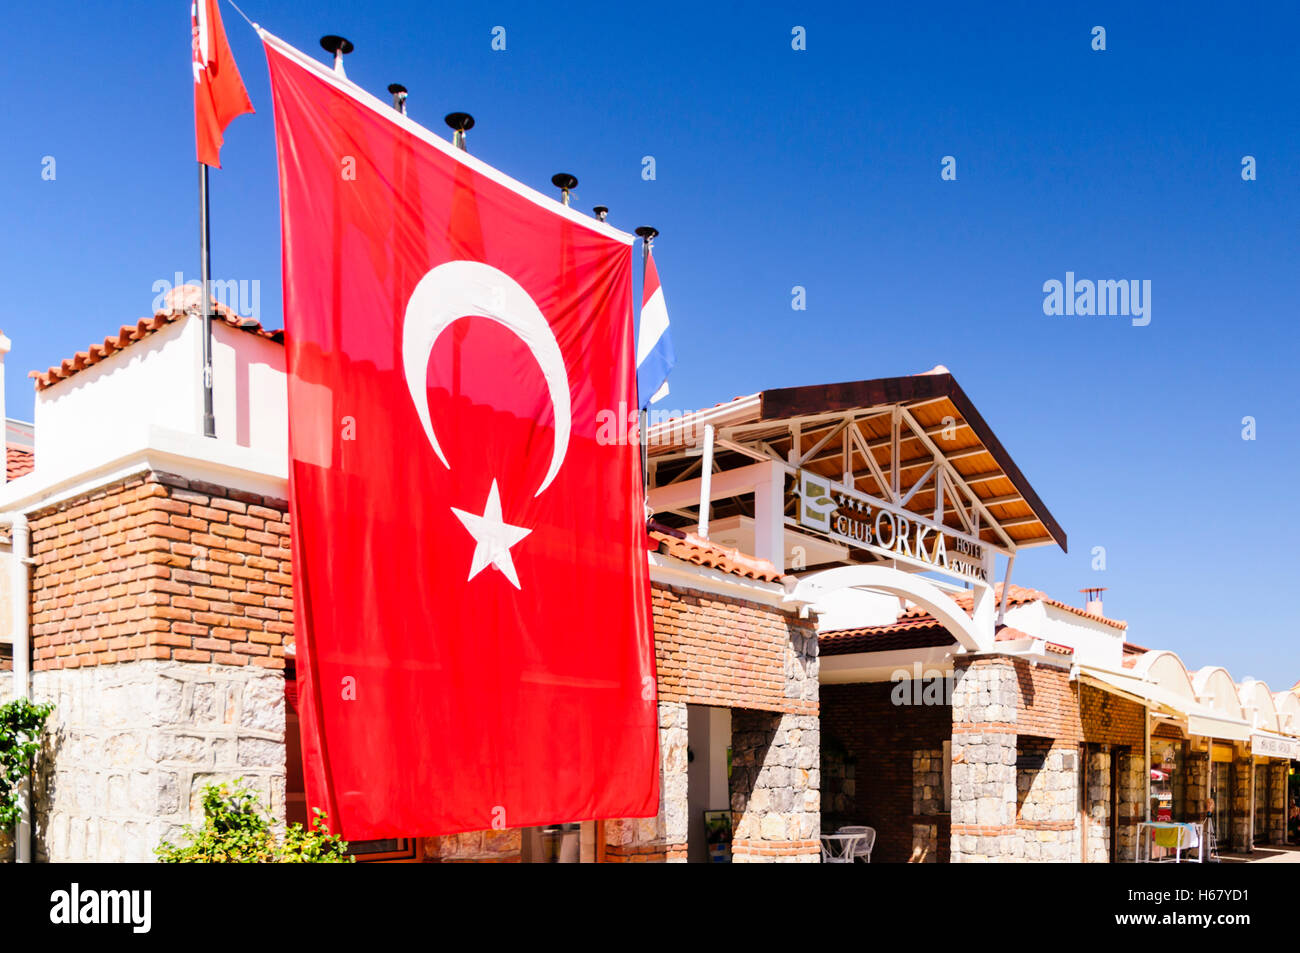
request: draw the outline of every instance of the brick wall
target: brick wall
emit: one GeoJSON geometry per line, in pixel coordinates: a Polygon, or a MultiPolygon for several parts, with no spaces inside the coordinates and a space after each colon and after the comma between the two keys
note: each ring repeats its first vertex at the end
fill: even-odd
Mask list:
{"type": "Polygon", "coordinates": [[[654,584],[653,596],[656,660],[659,696],[660,700],[723,707],[810,714],[817,713],[817,673],[808,663],[817,658],[817,641],[813,622],[762,604],[679,588],[654,584]]]}
{"type": "MultiPolygon", "coordinates": [[[[947,705],[894,705],[891,697],[895,684],[886,682],[821,686],[821,719],[823,744],[840,753],[853,765],[853,783],[849,791],[840,786],[835,793],[836,813],[825,816],[822,829],[831,830],[843,824],[866,824],[878,831],[872,862],[907,862],[913,855],[915,824],[935,827],[939,862],[947,861],[949,849],[949,816],[914,813],[914,752],[941,749],[951,736],[951,707],[947,705]],[[840,814],[840,805],[849,804],[848,810],[840,814]]],[[[840,774],[842,769],[824,762],[823,773],[840,774]]],[[[838,753],[830,754],[831,762],[842,759],[838,753]]]]}
{"type": "Polygon", "coordinates": [[[1018,659],[1014,661],[1018,696],[1018,734],[1068,741],[1134,746],[1140,749],[1144,745],[1145,710],[1141,705],[1092,686],[1071,682],[1067,671],[1043,665],[1032,666],[1026,661],[1018,659]]]}
{"type": "Polygon", "coordinates": [[[32,629],[35,672],[152,659],[284,669],[284,638],[292,633],[292,598],[287,507],[286,502],[166,474],[143,473],[32,515],[32,629]]]}

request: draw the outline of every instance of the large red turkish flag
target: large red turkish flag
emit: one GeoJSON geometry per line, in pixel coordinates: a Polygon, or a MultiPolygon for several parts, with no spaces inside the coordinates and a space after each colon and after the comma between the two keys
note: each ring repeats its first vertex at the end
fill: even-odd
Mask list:
{"type": "Polygon", "coordinates": [[[630,237],[529,190],[428,132],[306,56],[265,35],[272,84],[280,170],[290,426],[295,630],[308,797],[348,839],[428,835],[589,819],[654,815],[658,802],[657,718],[639,447],[610,439],[606,415],[636,406],[632,338],[630,237]]]}

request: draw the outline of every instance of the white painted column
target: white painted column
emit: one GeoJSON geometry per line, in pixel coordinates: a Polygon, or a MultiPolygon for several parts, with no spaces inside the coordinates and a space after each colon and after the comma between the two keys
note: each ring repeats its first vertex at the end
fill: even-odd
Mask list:
{"type": "Polygon", "coordinates": [[[700,501],[697,534],[704,539],[708,540],[711,502],[711,483],[713,468],[715,431],[713,425],[705,424],[704,446],[700,484],[700,501]]]}
{"type": "Polygon", "coordinates": [[[981,644],[992,648],[994,641],[997,619],[997,602],[994,588],[991,582],[995,577],[995,551],[986,545],[984,549],[985,554],[983,562],[986,578],[990,580],[990,584],[986,586],[977,585],[972,588],[973,602],[972,620],[981,644]]]}
{"type": "Polygon", "coordinates": [[[785,468],[779,463],[773,460],[767,467],[766,478],[756,482],[754,493],[755,497],[755,556],[769,560],[781,571],[785,572],[784,536],[785,468]]]}

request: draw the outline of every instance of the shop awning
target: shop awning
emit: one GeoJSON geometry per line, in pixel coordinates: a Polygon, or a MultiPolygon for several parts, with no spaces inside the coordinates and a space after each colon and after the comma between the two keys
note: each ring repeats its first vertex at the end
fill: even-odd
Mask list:
{"type": "Polygon", "coordinates": [[[1250,741],[1254,733],[1249,723],[1226,715],[1194,700],[1156,684],[1134,676],[1078,664],[1078,674],[1081,679],[1105,690],[1124,694],[1143,704],[1159,708],[1186,720],[1189,734],[1231,741],[1250,741]]]}

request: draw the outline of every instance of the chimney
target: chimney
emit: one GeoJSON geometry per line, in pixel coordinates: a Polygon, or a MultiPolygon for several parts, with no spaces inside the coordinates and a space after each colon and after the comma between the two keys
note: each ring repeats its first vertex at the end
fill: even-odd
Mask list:
{"type": "Polygon", "coordinates": [[[1093,587],[1079,590],[1086,596],[1085,611],[1090,614],[1100,617],[1104,617],[1102,592],[1106,591],[1104,587],[1093,587]]]}
{"type": "Polygon", "coordinates": [[[6,411],[5,396],[4,361],[5,357],[11,348],[11,340],[0,330],[0,434],[4,435],[0,442],[0,456],[4,457],[5,466],[0,471],[0,483],[7,482],[7,450],[8,420],[6,411]]]}

